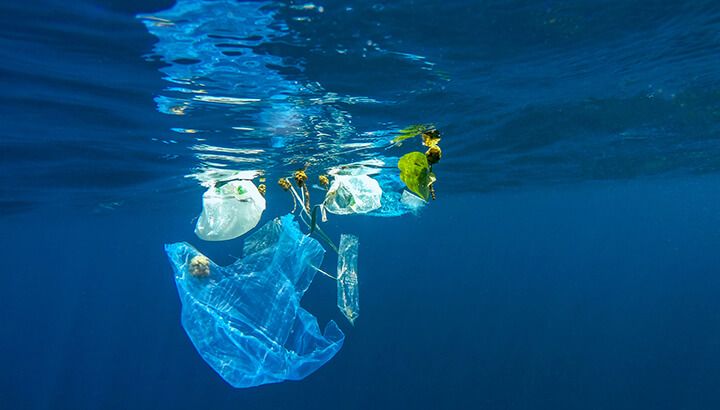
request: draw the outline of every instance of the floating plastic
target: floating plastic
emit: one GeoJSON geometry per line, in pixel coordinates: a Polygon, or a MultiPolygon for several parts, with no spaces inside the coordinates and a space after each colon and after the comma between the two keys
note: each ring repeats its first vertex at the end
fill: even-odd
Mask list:
{"type": "Polygon", "coordinates": [[[195,232],[199,238],[209,241],[220,241],[232,239],[240,236],[252,229],[257,225],[266,206],[266,200],[260,193],[255,185],[250,180],[233,180],[224,183],[218,187],[212,186],[203,194],[203,210],[197,221],[195,232]]]}
{"type": "MultiPolygon", "coordinates": [[[[416,214],[426,205],[426,201],[406,191],[406,185],[400,178],[397,172],[389,170],[397,169],[398,157],[382,157],[348,164],[329,169],[328,174],[334,176],[371,176],[379,185],[382,193],[380,201],[381,206],[365,214],[369,216],[382,217],[395,217],[411,213],[416,214]]],[[[325,205],[320,210],[325,211],[325,205]]]]}
{"type": "Polygon", "coordinates": [[[426,204],[427,206],[427,201],[426,201],[419,197],[413,194],[406,190],[404,190],[401,196],[400,202],[405,208],[409,209],[412,213],[417,214],[426,204]]]}
{"type": "Polygon", "coordinates": [[[369,176],[363,174],[359,175],[335,175],[334,179],[328,190],[324,203],[326,210],[331,213],[343,215],[352,214],[362,214],[370,212],[381,207],[381,198],[383,193],[378,182],[369,176]]]}
{"type": "Polygon", "coordinates": [[[220,267],[186,243],[167,244],[165,248],[175,273],[175,279],[182,305],[182,325],[201,357],[225,380],[234,387],[248,387],[288,380],[300,380],[311,374],[333,357],[342,347],[344,335],[335,322],[330,321],[322,334],[316,318],[298,304],[316,274],[315,265],[320,267],[325,251],[316,240],[303,235],[291,214],[269,222],[245,240],[245,257],[228,266],[220,267]]]}
{"type": "Polygon", "coordinates": [[[385,217],[395,217],[407,214],[418,214],[424,207],[427,203],[426,201],[409,192],[405,189],[405,185],[396,173],[386,173],[376,177],[383,191],[382,202],[382,207],[369,213],[370,216],[385,217]]]}
{"type": "Polygon", "coordinates": [[[358,237],[353,235],[343,234],[342,233],[339,246],[337,272],[337,306],[346,318],[353,324],[358,317],[360,312],[359,305],[359,292],[357,274],[358,244],[358,237]]]}

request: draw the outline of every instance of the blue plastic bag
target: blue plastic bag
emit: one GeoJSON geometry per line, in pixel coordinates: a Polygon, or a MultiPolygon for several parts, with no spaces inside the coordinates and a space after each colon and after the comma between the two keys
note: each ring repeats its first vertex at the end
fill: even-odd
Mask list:
{"type": "Polygon", "coordinates": [[[248,387],[277,382],[303,379],[331,359],[342,347],[344,335],[335,322],[330,320],[322,334],[315,317],[300,306],[300,300],[314,278],[316,267],[321,265],[325,250],[316,240],[303,235],[291,214],[269,222],[246,239],[244,257],[229,266],[219,267],[187,243],[166,244],[166,251],[175,271],[175,280],[182,304],[182,325],[199,353],[208,364],[230,384],[235,387],[248,387]]]}

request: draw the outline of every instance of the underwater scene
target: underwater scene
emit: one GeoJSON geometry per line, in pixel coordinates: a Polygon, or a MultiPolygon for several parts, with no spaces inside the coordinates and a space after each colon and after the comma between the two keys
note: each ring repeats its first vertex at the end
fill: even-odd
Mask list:
{"type": "Polygon", "coordinates": [[[3,295],[0,299],[0,409],[509,409],[630,409],[707,410],[720,408],[720,2],[712,1],[399,0],[395,1],[103,0],[0,2],[0,207],[3,295]]]}

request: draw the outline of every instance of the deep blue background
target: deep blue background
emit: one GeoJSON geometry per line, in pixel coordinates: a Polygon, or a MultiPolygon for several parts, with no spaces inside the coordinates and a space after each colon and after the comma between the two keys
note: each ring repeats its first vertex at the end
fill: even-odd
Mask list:
{"type": "MultiPolygon", "coordinates": [[[[396,2],[379,7],[354,5],[359,15],[347,14],[334,1],[326,3],[326,20],[300,29],[315,51],[272,44],[269,52],[307,54],[305,80],[319,81],[329,90],[398,100],[380,108],[348,106],[360,131],[386,120],[403,125],[432,118],[446,131],[446,157],[437,168],[439,198],[419,215],[389,219],[354,217],[330,219],[329,234],[354,233],[360,237],[361,317],[352,329],[335,308],[335,284],[319,275],[302,303],[324,323],[334,318],[348,335],[340,354],[306,380],[239,390],[231,388],[203,362],[180,327],[180,304],[162,244],[188,239],[218,262],[229,262],[241,247],[241,240],[218,244],[201,243],[194,235],[192,218],[199,213],[202,188],[182,177],[196,164],[186,145],[157,142],[178,137],[167,130],[177,125],[157,111],[152,98],[163,92],[162,61],[143,59],[155,41],[133,15],[171,6],[169,1],[138,6],[123,1],[19,3],[1,2],[0,66],[0,252],[2,263],[0,309],[0,409],[345,409],[450,408],[525,409],[720,409],[720,174],[718,58],[718,7],[712,2],[672,5],[651,1],[628,5],[623,2],[462,2],[396,2]],[[379,42],[389,32],[395,37],[387,46],[427,55],[454,80],[440,84],[383,55],[369,61],[352,55],[368,36],[379,42]],[[322,54],[340,42],[350,49],[348,60],[322,54]]],[[[271,188],[267,218],[289,211],[288,197],[271,188]]]]}
{"type": "MultiPolygon", "coordinates": [[[[355,328],[345,325],[347,343],[337,357],[306,380],[243,390],[230,389],[197,355],[179,325],[179,302],[161,244],[179,238],[191,238],[192,224],[180,223],[198,204],[168,205],[147,210],[129,209],[108,214],[34,212],[4,218],[3,256],[3,369],[0,380],[3,408],[336,408],[389,408],[706,409],[719,406],[720,356],[720,316],[718,312],[720,223],[718,177],[691,180],[634,182],[485,195],[460,195],[443,199],[440,206],[431,206],[420,219],[357,219],[343,222],[343,230],[356,232],[361,238],[360,257],[362,315],[355,328]]],[[[323,321],[340,318],[334,307],[334,285],[319,276],[304,301],[323,321]]]]}

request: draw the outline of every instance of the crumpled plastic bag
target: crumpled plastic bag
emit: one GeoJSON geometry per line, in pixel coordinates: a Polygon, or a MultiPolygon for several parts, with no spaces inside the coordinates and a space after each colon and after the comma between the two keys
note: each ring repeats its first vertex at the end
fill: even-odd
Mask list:
{"type": "MultiPolygon", "coordinates": [[[[406,190],[404,184],[396,171],[399,158],[393,157],[383,157],[364,161],[342,165],[328,170],[328,174],[335,177],[360,176],[372,177],[379,185],[381,194],[379,201],[380,206],[364,214],[369,216],[382,217],[395,217],[407,214],[417,214],[423,209],[427,202],[406,190]],[[388,169],[394,170],[388,173],[388,169]]],[[[330,203],[328,195],[325,202],[326,207],[330,203]]],[[[345,212],[349,214],[358,212],[345,212]]],[[[332,186],[328,191],[332,191],[332,186]]],[[[336,203],[341,202],[336,199],[336,203]]]]}
{"type": "Polygon", "coordinates": [[[222,241],[236,238],[251,230],[257,225],[266,206],[266,201],[251,180],[232,180],[218,187],[210,187],[203,195],[203,210],[197,221],[195,232],[199,238],[209,241],[222,241]]]}
{"type": "Polygon", "coordinates": [[[325,208],[328,212],[341,215],[354,214],[362,214],[370,212],[381,207],[381,199],[383,192],[378,182],[367,175],[335,175],[332,183],[328,189],[324,203],[325,208]]]}
{"type": "Polygon", "coordinates": [[[227,267],[219,267],[186,242],[166,245],[165,249],[175,272],[175,279],[182,306],[182,325],[193,344],[204,360],[233,387],[248,387],[288,380],[300,380],[311,374],[333,357],[343,345],[344,335],[335,322],[330,320],[322,334],[316,318],[300,306],[300,300],[314,278],[317,266],[321,265],[325,250],[316,240],[303,235],[291,214],[267,223],[245,240],[245,256],[227,267]]]}

